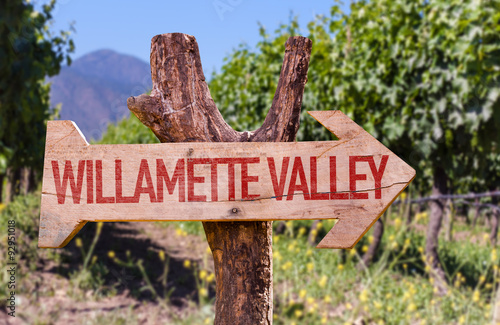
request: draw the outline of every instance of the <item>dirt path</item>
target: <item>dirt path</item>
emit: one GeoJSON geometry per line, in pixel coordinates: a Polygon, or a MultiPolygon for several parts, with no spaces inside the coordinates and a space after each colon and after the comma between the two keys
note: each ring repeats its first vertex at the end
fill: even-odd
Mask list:
{"type": "MultiPolygon", "coordinates": [[[[74,274],[80,270],[84,258],[73,240],[66,248],[57,250],[61,257],[60,263],[47,259],[42,259],[37,270],[29,274],[22,284],[26,292],[18,295],[15,319],[0,311],[0,324],[52,324],[56,325],[81,324],[168,324],[193,312],[196,308],[197,289],[193,275],[201,267],[209,273],[213,267],[211,255],[206,253],[208,246],[204,237],[180,233],[171,225],[166,227],[157,223],[139,222],[105,224],[94,252],[96,263],[107,270],[104,276],[96,281],[101,284],[97,289],[83,290],[75,286],[74,274]],[[128,267],[137,264],[141,258],[149,279],[160,298],[156,300],[150,290],[145,290],[147,283],[136,267],[128,267]],[[159,280],[165,269],[160,251],[164,251],[165,257],[169,262],[166,288],[159,280]],[[164,294],[165,289],[173,289],[168,303],[164,294]],[[185,263],[191,264],[187,269],[185,263]]],[[[81,238],[93,238],[95,231],[95,225],[86,225],[81,234],[81,238]]]]}

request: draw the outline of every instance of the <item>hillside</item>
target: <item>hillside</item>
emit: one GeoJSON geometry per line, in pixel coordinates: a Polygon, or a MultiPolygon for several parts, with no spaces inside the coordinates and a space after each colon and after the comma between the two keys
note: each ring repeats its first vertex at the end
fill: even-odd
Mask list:
{"type": "Polygon", "coordinates": [[[129,96],[141,94],[150,90],[151,86],[150,66],[146,62],[131,56],[117,53],[111,50],[100,50],[88,54],[74,61],[70,67],[63,67],[59,75],[48,80],[52,83],[51,92],[51,102],[52,106],[62,103],[60,118],[72,120],[78,125],[88,140],[93,139],[98,139],[105,130],[108,123],[113,122],[128,114],[128,109],[125,102],[129,96]]]}

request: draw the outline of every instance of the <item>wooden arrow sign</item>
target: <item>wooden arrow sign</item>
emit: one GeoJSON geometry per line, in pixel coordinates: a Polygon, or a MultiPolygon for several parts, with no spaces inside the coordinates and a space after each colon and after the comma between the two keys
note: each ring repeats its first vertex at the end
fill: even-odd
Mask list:
{"type": "Polygon", "coordinates": [[[413,169],[340,111],[317,111],[308,113],[338,137],[338,141],[307,142],[213,143],[204,142],[116,145],[89,145],[75,124],[70,121],[48,121],[40,221],[39,247],[64,247],[87,221],[218,221],[316,219],[338,219],[337,223],[319,244],[317,248],[352,248],[415,176],[413,169]]]}

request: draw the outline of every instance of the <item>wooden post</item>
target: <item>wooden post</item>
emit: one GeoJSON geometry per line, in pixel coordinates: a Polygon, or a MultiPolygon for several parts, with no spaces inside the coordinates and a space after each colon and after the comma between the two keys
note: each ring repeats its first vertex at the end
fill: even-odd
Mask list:
{"type": "MultiPolygon", "coordinates": [[[[302,37],[292,37],[287,40],[283,64],[272,105],[262,126],[256,131],[236,132],[224,120],[211,97],[203,72],[197,42],[193,36],[179,33],[158,35],[153,37],[151,43],[151,69],[153,84],[151,95],[142,95],[127,99],[128,107],[142,122],[152,130],[161,142],[285,142],[294,140],[298,129],[303,92],[306,81],[312,43],[309,39],[302,37]]],[[[204,222],[203,226],[214,258],[216,281],[215,324],[272,324],[273,304],[272,249],[272,222],[266,221],[254,222],[204,222]]]]}

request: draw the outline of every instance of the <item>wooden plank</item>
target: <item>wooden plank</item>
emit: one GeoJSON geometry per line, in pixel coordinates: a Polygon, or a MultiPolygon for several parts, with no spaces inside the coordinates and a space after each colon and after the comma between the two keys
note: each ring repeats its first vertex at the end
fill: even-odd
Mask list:
{"type": "Polygon", "coordinates": [[[336,225],[319,244],[319,248],[350,248],[356,243],[415,176],[414,170],[340,111],[322,111],[309,113],[337,136],[339,141],[281,143],[275,142],[199,143],[179,143],[116,145],[89,145],[72,121],[49,121],[44,166],[39,247],[63,247],[87,221],[238,221],[267,220],[312,219],[339,219],[336,225]]]}

